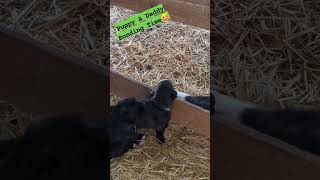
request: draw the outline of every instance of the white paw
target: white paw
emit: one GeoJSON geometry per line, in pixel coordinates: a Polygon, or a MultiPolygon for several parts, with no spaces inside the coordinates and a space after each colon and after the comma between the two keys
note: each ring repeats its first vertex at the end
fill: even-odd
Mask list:
{"type": "Polygon", "coordinates": [[[139,143],[139,145],[143,145],[145,141],[145,136],[144,134],[139,143]]]}

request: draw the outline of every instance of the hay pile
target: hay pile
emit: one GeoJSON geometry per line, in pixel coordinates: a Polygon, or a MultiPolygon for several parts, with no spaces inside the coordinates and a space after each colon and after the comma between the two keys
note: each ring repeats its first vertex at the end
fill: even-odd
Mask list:
{"type": "Polygon", "coordinates": [[[212,69],[213,87],[218,90],[227,94],[232,95],[240,99],[276,107],[296,107],[312,109],[320,109],[320,2],[311,0],[282,0],[276,1],[250,0],[242,0],[230,1],[216,0],[213,4],[213,8],[212,12],[214,17],[212,20],[213,26],[213,42],[212,56],[213,60],[212,69]]]}
{"type": "Polygon", "coordinates": [[[167,24],[162,24],[158,27],[155,27],[148,31],[140,33],[122,41],[118,42],[115,32],[114,24],[135,14],[133,11],[114,6],[115,7],[111,7],[110,17],[111,41],[110,39],[111,49],[111,67],[123,74],[132,77],[137,80],[145,83],[154,87],[161,79],[170,79],[178,90],[196,95],[208,95],[210,84],[210,41],[210,35],[209,31],[194,27],[171,21],[167,24]]]}
{"type": "MultiPolygon", "coordinates": [[[[168,128],[165,135],[167,142],[161,146],[156,140],[154,131],[148,130],[141,131],[146,134],[145,144],[136,149],[130,151],[121,157],[111,161],[111,175],[114,180],[141,179],[186,179],[190,180],[201,179],[209,179],[210,171],[210,144],[209,139],[198,134],[189,129],[179,127],[173,123],[171,123],[168,128]]],[[[118,103],[119,98],[115,96],[111,96],[111,105],[118,103]]]]}
{"type": "Polygon", "coordinates": [[[109,25],[108,21],[109,17],[108,10],[109,6],[107,1],[99,1],[81,0],[77,1],[67,0],[63,1],[51,0],[20,0],[16,1],[8,0],[0,0],[0,24],[9,28],[17,30],[37,40],[62,49],[67,52],[80,56],[86,57],[101,65],[107,65],[109,44],[108,38],[109,25]]]}

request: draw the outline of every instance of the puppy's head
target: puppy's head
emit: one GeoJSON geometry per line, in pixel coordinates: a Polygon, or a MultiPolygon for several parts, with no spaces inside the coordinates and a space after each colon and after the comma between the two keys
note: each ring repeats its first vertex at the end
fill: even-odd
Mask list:
{"type": "Polygon", "coordinates": [[[171,82],[168,80],[162,80],[151,94],[151,100],[158,106],[163,109],[170,109],[173,103],[177,96],[177,92],[175,91],[173,86],[171,82]]]}

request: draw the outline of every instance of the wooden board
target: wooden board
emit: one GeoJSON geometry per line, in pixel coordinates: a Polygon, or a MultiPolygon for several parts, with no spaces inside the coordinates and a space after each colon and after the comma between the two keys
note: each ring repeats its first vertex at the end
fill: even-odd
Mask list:
{"type": "Polygon", "coordinates": [[[276,139],[258,132],[239,124],[225,121],[219,117],[214,117],[216,121],[213,121],[213,134],[212,138],[214,139],[213,147],[213,151],[211,151],[211,156],[213,160],[213,179],[220,180],[230,180],[232,179],[243,180],[318,180],[320,176],[320,157],[303,151],[276,139]]]}
{"type": "MultiPolygon", "coordinates": [[[[210,112],[204,109],[200,108],[178,98],[175,102],[174,107],[172,113],[172,120],[176,122],[180,125],[189,127],[196,131],[209,137],[210,135],[210,112]]],[[[143,84],[131,78],[126,77],[112,70],[111,69],[110,80],[110,92],[122,98],[131,97],[143,98],[151,92],[151,87],[143,84]]]]}
{"type": "Polygon", "coordinates": [[[59,113],[74,113],[91,116],[99,116],[105,114],[109,103],[106,99],[108,98],[107,89],[108,91],[108,70],[93,63],[86,59],[70,55],[52,47],[47,46],[18,33],[12,32],[0,26],[0,50],[1,54],[0,61],[0,97],[19,107],[22,111],[33,112],[38,114],[59,113]]]}
{"type": "Polygon", "coordinates": [[[169,13],[173,21],[175,21],[199,27],[205,29],[210,30],[210,1],[206,0],[202,0],[198,1],[194,0],[138,0],[134,1],[128,0],[111,0],[111,4],[133,10],[139,12],[144,11],[161,3],[162,3],[165,8],[169,13]]]}

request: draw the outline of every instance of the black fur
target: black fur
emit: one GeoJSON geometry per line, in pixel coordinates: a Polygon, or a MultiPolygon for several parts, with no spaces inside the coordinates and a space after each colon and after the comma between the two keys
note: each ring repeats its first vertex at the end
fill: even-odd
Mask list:
{"type": "Polygon", "coordinates": [[[136,126],[138,129],[143,128],[150,128],[155,130],[156,132],[156,136],[159,141],[159,143],[165,143],[165,139],[164,134],[165,134],[165,130],[168,126],[169,122],[171,118],[171,111],[168,111],[161,109],[150,100],[148,101],[141,102],[143,105],[143,109],[139,112],[135,122],[136,126]]]}
{"type": "Polygon", "coordinates": [[[0,159],[4,159],[3,158],[8,156],[8,151],[9,153],[10,149],[14,147],[15,143],[15,139],[11,139],[7,140],[0,140],[0,159]]]}
{"type": "Polygon", "coordinates": [[[0,179],[21,180],[62,180],[73,179],[82,180],[105,179],[109,168],[108,163],[109,139],[104,118],[96,121],[86,122],[76,116],[57,116],[34,121],[23,136],[15,140],[16,142],[13,148],[10,148],[4,163],[0,170],[0,179]]]}
{"type": "Polygon", "coordinates": [[[290,144],[302,149],[316,154],[320,154],[320,112],[311,111],[295,110],[269,110],[249,109],[245,109],[241,115],[242,123],[259,131],[279,139],[290,144]]]}
{"type": "Polygon", "coordinates": [[[215,112],[215,98],[213,94],[211,92],[210,95],[210,115],[213,115],[215,112]]]}
{"type": "Polygon", "coordinates": [[[210,114],[213,115],[215,111],[214,104],[215,106],[215,99],[212,93],[210,93],[210,96],[187,96],[185,97],[185,101],[186,101],[200,107],[210,111],[210,114]]]}
{"type": "Polygon", "coordinates": [[[109,129],[110,133],[112,137],[111,142],[111,153],[110,158],[117,157],[127,152],[135,146],[133,145],[139,144],[140,140],[143,138],[143,134],[137,133],[136,128],[135,122],[136,122],[140,112],[143,110],[143,104],[137,101],[133,98],[128,98],[121,101],[115,106],[112,107],[111,120],[111,125],[109,129]]]}
{"type": "Polygon", "coordinates": [[[139,141],[139,138],[135,138],[142,135],[137,134],[136,129],[147,128],[155,129],[156,131],[157,137],[161,144],[165,142],[164,134],[169,122],[171,115],[171,111],[164,110],[157,105],[151,100],[147,100],[139,101],[134,98],[128,98],[121,101],[117,105],[117,109],[115,106],[112,115],[113,121],[112,129],[112,137],[114,137],[112,140],[113,144],[112,147],[117,149],[113,149],[112,151],[115,151],[113,156],[118,156],[129,150],[132,146],[134,141],[139,141]],[[114,110],[119,109],[116,111],[114,110]]]}
{"type": "Polygon", "coordinates": [[[14,148],[16,141],[16,139],[11,139],[7,140],[0,140],[0,168],[4,166],[5,160],[8,156],[10,151],[14,148]]]}
{"type": "Polygon", "coordinates": [[[156,136],[159,141],[159,143],[165,143],[165,139],[164,134],[165,134],[165,130],[168,126],[169,122],[171,118],[171,109],[175,99],[177,98],[177,92],[175,91],[171,81],[167,80],[162,80],[151,94],[151,99],[143,102],[144,104],[143,114],[139,119],[138,117],[136,122],[137,128],[151,128],[155,129],[156,133],[156,136]]]}
{"type": "MultiPolygon", "coordinates": [[[[137,129],[148,128],[155,129],[156,133],[156,136],[160,143],[164,143],[165,139],[164,134],[165,134],[165,130],[168,126],[171,115],[171,108],[173,103],[177,96],[177,92],[175,91],[171,82],[167,80],[164,80],[159,83],[155,90],[151,92],[150,96],[143,100],[139,101],[134,98],[129,98],[124,100],[117,105],[119,109],[123,109],[116,115],[111,115],[115,120],[122,119],[121,122],[125,122],[124,124],[119,122],[118,126],[119,128],[127,126],[130,129],[126,129],[126,133],[122,133],[127,135],[119,135],[117,140],[113,140],[120,144],[124,144],[118,149],[119,153],[121,150],[126,151],[131,147],[132,143],[135,139],[139,141],[139,140],[142,135],[137,133],[132,129],[134,124],[137,129]],[[125,134],[128,133],[134,137],[130,139],[126,138],[129,134],[125,134]],[[132,120],[134,122],[132,125],[132,120]],[[138,138],[135,137],[138,136],[138,138]]],[[[115,109],[115,107],[112,108],[115,109]]]]}
{"type": "Polygon", "coordinates": [[[135,145],[139,144],[144,136],[143,134],[139,134],[136,130],[142,128],[151,128],[156,130],[156,136],[160,143],[164,143],[165,139],[164,134],[169,122],[171,115],[170,109],[177,95],[177,93],[174,89],[170,81],[166,80],[159,83],[159,84],[147,99],[139,101],[134,98],[129,98],[122,100],[115,106],[111,106],[111,125],[109,131],[112,137],[111,142],[111,151],[110,158],[118,157],[132,149],[135,145]]]}
{"type": "Polygon", "coordinates": [[[155,90],[152,91],[151,96],[151,100],[154,104],[156,106],[162,109],[170,109],[173,103],[177,96],[177,92],[175,91],[173,86],[171,82],[168,80],[165,80],[161,81],[155,89],[155,90]]]}
{"type": "Polygon", "coordinates": [[[185,99],[186,101],[191,103],[195,105],[203,108],[207,110],[210,110],[210,96],[187,96],[185,99]]]}

